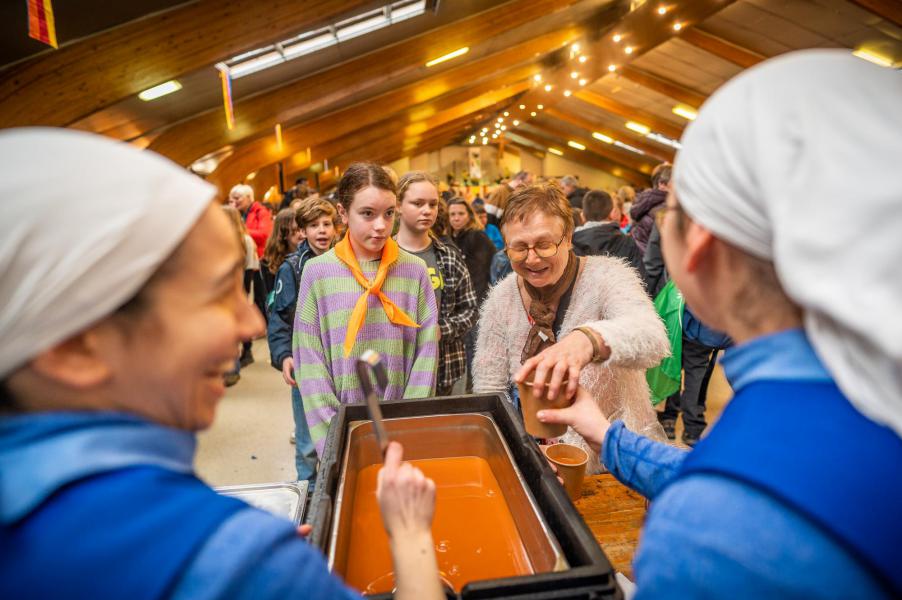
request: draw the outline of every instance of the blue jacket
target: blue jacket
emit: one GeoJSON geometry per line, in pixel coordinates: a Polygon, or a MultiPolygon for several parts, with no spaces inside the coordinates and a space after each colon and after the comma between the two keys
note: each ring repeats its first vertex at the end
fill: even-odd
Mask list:
{"type": "Polygon", "coordinates": [[[0,594],[0,598],[183,599],[338,599],[359,597],[329,573],[321,553],[298,537],[293,523],[217,494],[195,477],[193,470],[195,434],[152,424],[133,416],[115,413],[77,412],[29,414],[0,418],[0,594]]]}
{"type": "Polygon", "coordinates": [[[269,317],[267,327],[267,336],[272,366],[281,372],[283,360],[292,356],[292,339],[295,314],[298,300],[299,282],[300,276],[307,261],[316,256],[305,239],[298,247],[297,251],[289,255],[280,266],[276,274],[271,298],[267,306],[269,317]]]}
{"type": "MultiPolygon", "coordinates": [[[[754,482],[717,469],[693,467],[688,452],[633,434],[616,420],[605,436],[602,460],[615,477],[653,501],[634,562],[638,600],[649,598],[807,598],[889,598],[886,586],[862,558],[808,512],[787,501],[786,495],[769,490],[754,482]]],[[[728,424],[732,411],[743,409],[742,395],[765,382],[820,387],[832,385],[832,378],[819,361],[802,330],[791,330],[753,340],[726,351],[723,368],[736,394],[720,420],[728,424]]],[[[850,491],[859,501],[852,507],[864,512],[882,504],[873,494],[888,489],[882,479],[850,491]]],[[[798,419],[784,418],[786,412],[758,406],[754,418],[777,421],[780,427],[791,429],[798,419]]],[[[870,464],[854,463],[857,454],[846,457],[845,463],[853,460],[854,469],[837,470],[835,485],[842,487],[844,479],[840,475],[854,471],[877,473],[870,464]]],[[[745,440],[728,469],[761,452],[745,440]]],[[[814,442],[838,445],[840,454],[849,448],[840,435],[814,442]]],[[[768,462],[770,469],[779,470],[797,459],[792,455],[784,460],[768,462]]],[[[754,443],[779,445],[781,440],[758,436],[754,443]]],[[[812,420],[821,416],[818,409],[804,408],[812,420]]],[[[773,398],[774,402],[793,403],[797,397],[773,398]]],[[[809,482],[805,478],[799,488],[804,491],[809,482]]],[[[709,437],[716,438],[719,421],[709,437]]],[[[895,517],[882,515],[888,524],[895,517]]],[[[703,439],[698,450],[709,440],[703,439]]]]}

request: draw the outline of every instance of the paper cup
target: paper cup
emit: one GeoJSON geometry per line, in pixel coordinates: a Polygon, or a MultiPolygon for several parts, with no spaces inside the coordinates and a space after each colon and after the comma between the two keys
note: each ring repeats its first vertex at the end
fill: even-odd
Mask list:
{"type": "Polygon", "coordinates": [[[561,443],[543,447],[545,455],[557,468],[558,474],[563,480],[565,489],[572,500],[579,499],[588,460],[588,454],[581,448],[568,444],[561,443]]]}
{"type": "Polygon", "coordinates": [[[571,405],[572,401],[566,398],[567,379],[562,383],[557,397],[549,401],[547,397],[547,381],[540,398],[536,398],[533,393],[532,380],[517,384],[518,388],[526,432],[535,437],[546,439],[560,437],[567,431],[567,424],[548,424],[540,422],[536,416],[538,410],[565,408],[571,405]]]}

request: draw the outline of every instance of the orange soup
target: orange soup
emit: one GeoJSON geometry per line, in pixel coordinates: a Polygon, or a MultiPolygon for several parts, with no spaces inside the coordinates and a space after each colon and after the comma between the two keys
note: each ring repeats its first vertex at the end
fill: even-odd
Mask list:
{"type": "MultiPolygon", "coordinates": [[[[534,572],[498,483],[486,460],[474,456],[410,461],[436,483],[436,509],[432,530],[441,578],[457,592],[470,581],[529,574],[534,572]]],[[[352,518],[346,580],[348,584],[366,594],[391,592],[395,585],[387,535],[384,530],[375,494],[377,474],[381,464],[369,465],[358,473],[352,518]]]]}

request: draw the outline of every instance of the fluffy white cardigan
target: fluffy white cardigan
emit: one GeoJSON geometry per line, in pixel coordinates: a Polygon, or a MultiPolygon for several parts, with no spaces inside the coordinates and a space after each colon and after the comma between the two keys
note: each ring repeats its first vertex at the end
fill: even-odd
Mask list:
{"type": "MultiPolygon", "coordinates": [[[[635,432],[663,441],[663,434],[650,401],[644,370],[656,366],[671,351],[665,328],[643,288],[636,271],[619,259],[602,256],[591,256],[577,280],[562,325],[561,338],[578,326],[589,326],[601,335],[611,350],[611,357],[604,362],[586,365],[580,376],[580,384],[590,392],[610,420],[623,419],[627,427],[635,432]]],[[[478,335],[474,364],[474,388],[477,393],[506,392],[513,376],[521,365],[520,357],[530,326],[517,284],[517,275],[512,273],[493,287],[483,305],[478,327],[478,335]]],[[[583,439],[570,429],[561,440],[588,449],[583,439]]],[[[590,453],[589,471],[595,473],[602,471],[597,458],[590,453]]]]}

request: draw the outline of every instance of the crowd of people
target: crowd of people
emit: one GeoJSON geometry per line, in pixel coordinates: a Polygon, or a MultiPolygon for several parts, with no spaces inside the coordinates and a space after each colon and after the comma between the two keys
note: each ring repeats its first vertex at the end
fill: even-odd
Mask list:
{"type": "MultiPolygon", "coordinates": [[[[300,179],[274,216],[247,185],[235,185],[223,207],[213,187],[158,156],[86,133],[29,128],[0,133],[0,151],[9,169],[3,214],[0,380],[0,597],[116,597],[137,589],[145,597],[354,597],[290,523],[213,492],[193,474],[194,433],[212,424],[216,405],[250,351],[247,342],[266,334],[272,364],[290,389],[298,478],[316,483],[316,465],[338,406],[363,401],[353,363],[366,349],[380,352],[388,375],[384,400],[452,394],[457,385],[517,401],[515,384],[530,381],[536,394],[568,395],[571,407],[538,412],[539,421],[568,425],[563,440],[586,448],[594,472],[604,469],[652,501],[635,564],[638,597],[898,597],[902,590],[899,558],[902,442],[902,330],[898,316],[901,212],[891,173],[902,148],[898,75],[835,51],[791,54],[748,70],[714,94],[685,133],[676,162],[655,168],[649,189],[591,190],[570,174],[553,181],[518,172],[479,201],[443,193],[429,172],[394,173],[377,163],[349,164],[330,198],[322,197],[300,179]],[[716,355],[727,347],[722,366],[736,396],[705,438],[704,395],[716,355]],[[674,351],[679,342],[685,381],[656,413],[646,373],[674,351]],[[686,305],[675,336],[656,313],[655,300],[670,287],[686,305]],[[678,417],[684,421],[683,449],[670,444],[678,417]],[[87,200],[74,204],[65,192],[78,185],[87,200]],[[50,213],[68,225],[51,229],[41,223],[50,213]],[[849,197],[859,200],[855,219],[845,218],[849,197]]],[[[394,561],[398,598],[443,598],[431,534],[436,486],[403,458],[403,449],[393,441],[379,476],[377,494],[394,561]]]]}

